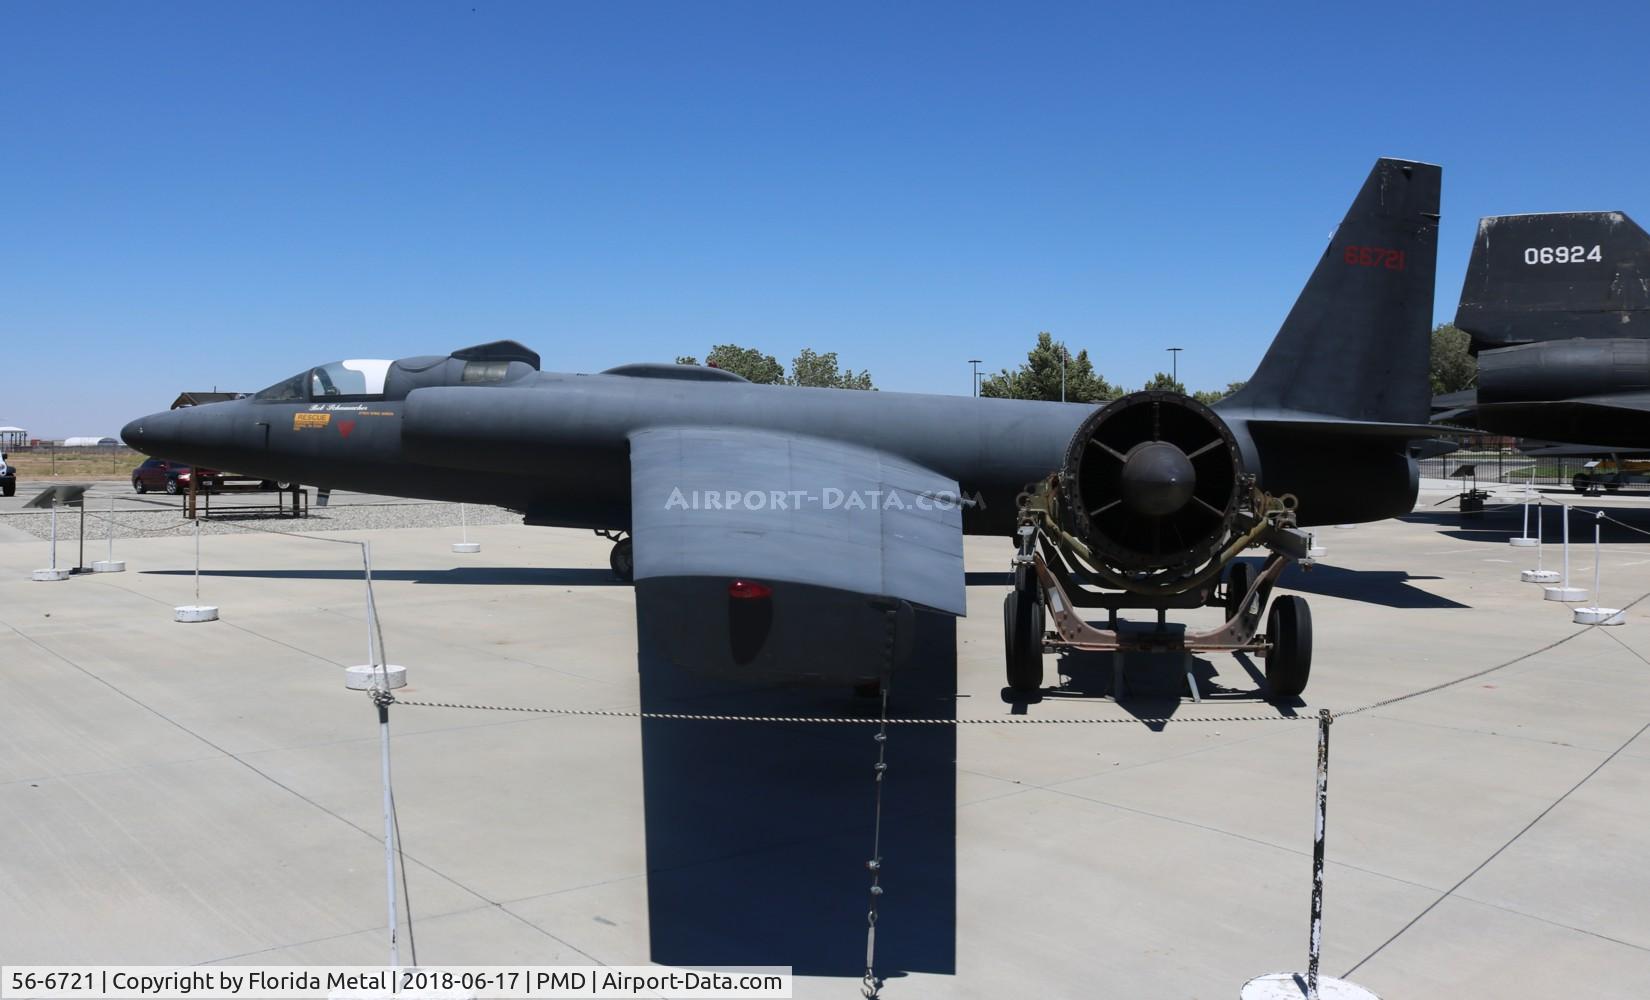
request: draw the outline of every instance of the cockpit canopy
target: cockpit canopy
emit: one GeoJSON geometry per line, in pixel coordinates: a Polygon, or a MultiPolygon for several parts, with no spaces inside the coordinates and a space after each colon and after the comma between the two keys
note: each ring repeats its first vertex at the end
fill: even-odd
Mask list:
{"type": "Polygon", "coordinates": [[[513,381],[538,370],[539,355],[512,341],[501,341],[455,351],[448,357],[433,356],[413,357],[395,361],[360,359],[333,362],[290,377],[253,395],[256,400],[285,402],[402,399],[415,388],[452,385],[481,385],[513,381]]]}

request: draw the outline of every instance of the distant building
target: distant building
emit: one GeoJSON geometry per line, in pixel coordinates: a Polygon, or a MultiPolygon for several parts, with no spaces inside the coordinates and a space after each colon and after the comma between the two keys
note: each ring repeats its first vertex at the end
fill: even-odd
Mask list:
{"type": "Polygon", "coordinates": [[[182,392],[169,408],[174,409],[236,399],[242,397],[243,393],[210,391],[211,392],[182,392]]]}
{"type": "Polygon", "coordinates": [[[24,429],[14,426],[0,426],[0,450],[6,450],[27,447],[29,442],[28,432],[24,429]]]}
{"type": "Polygon", "coordinates": [[[102,447],[118,445],[120,441],[113,437],[78,436],[66,438],[61,444],[65,447],[102,447]]]}

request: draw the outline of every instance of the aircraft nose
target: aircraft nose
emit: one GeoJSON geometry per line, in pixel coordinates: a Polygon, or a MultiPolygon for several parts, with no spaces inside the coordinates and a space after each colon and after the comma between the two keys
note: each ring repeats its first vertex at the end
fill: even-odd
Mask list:
{"type": "Polygon", "coordinates": [[[162,411],[131,421],[122,428],[121,439],[133,449],[152,455],[160,454],[167,446],[179,443],[180,422],[178,411],[162,411]]]}

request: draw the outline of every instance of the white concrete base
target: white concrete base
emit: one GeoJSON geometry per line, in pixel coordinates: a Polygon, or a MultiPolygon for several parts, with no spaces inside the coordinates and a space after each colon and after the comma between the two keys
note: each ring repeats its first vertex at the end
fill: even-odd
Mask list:
{"type": "MultiPolygon", "coordinates": [[[[1240,994],[1241,1000],[1301,1000],[1307,996],[1305,986],[1306,978],[1304,973],[1277,973],[1253,979],[1244,985],[1240,994]]],[[[1318,982],[1318,997],[1322,1000],[1379,1000],[1377,994],[1357,985],[1330,977],[1320,975],[1318,982]]]]}
{"type": "Polygon", "coordinates": [[[407,682],[406,667],[398,665],[390,665],[376,666],[364,664],[346,667],[345,687],[350,690],[372,690],[380,686],[380,681],[388,689],[397,689],[405,686],[407,682]]]}
{"type": "Polygon", "coordinates": [[[1537,539],[1520,536],[1509,539],[1508,544],[1515,547],[1534,547],[1537,543],[1537,539]]]}
{"type": "Polygon", "coordinates": [[[39,582],[50,582],[66,580],[70,578],[72,571],[68,568],[47,568],[34,570],[32,574],[32,580],[39,582]]]}
{"type": "Polygon", "coordinates": [[[474,554],[481,552],[481,544],[478,542],[460,542],[452,544],[452,551],[456,553],[474,554]]]}
{"type": "Polygon", "coordinates": [[[174,609],[174,618],[177,623],[198,623],[216,621],[219,617],[219,611],[217,606],[179,606],[174,609]]]}
{"type": "Polygon", "coordinates": [[[101,573],[124,572],[126,568],[126,563],[121,560],[104,560],[95,562],[92,568],[94,573],[101,573]]]}
{"type": "Polygon", "coordinates": [[[1588,596],[1588,591],[1582,588],[1558,586],[1560,587],[1544,587],[1544,600],[1558,602],[1571,602],[1585,600],[1588,596]]]}
{"type": "Polygon", "coordinates": [[[1520,577],[1521,582],[1546,584],[1560,581],[1560,575],[1557,571],[1545,570],[1526,570],[1521,572],[1520,577]]]}
{"type": "Polygon", "coordinates": [[[1327,554],[1327,547],[1314,545],[1308,548],[1308,557],[1312,559],[1319,559],[1323,557],[1327,554]]]}
{"type": "Polygon", "coordinates": [[[1621,625],[1625,623],[1625,615],[1621,609],[1595,607],[1581,607],[1573,609],[1573,621],[1578,624],[1597,625],[1621,625]]]}

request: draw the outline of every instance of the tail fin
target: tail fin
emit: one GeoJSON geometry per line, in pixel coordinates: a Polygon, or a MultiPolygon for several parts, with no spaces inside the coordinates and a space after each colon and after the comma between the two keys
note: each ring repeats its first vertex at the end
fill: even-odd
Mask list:
{"type": "Polygon", "coordinates": [[[1429,416],[1429,358],[1442,169],[1435,165],[1383,158],[1377,161],[1250,382],[1221,407],[1255,412],[1296,411],[1349,420],[1423,424],[1429,416]]]}
{"type": "Polygon", "coordinates": [[[1472,335],[1475,348],[1484,350],[1537,341],[1578,338],[1639,338],[1650,336],[1650,236],[1622,212],[1558,213],[1481,218],[1456,315],[1456,325],[1472,335]]]}

